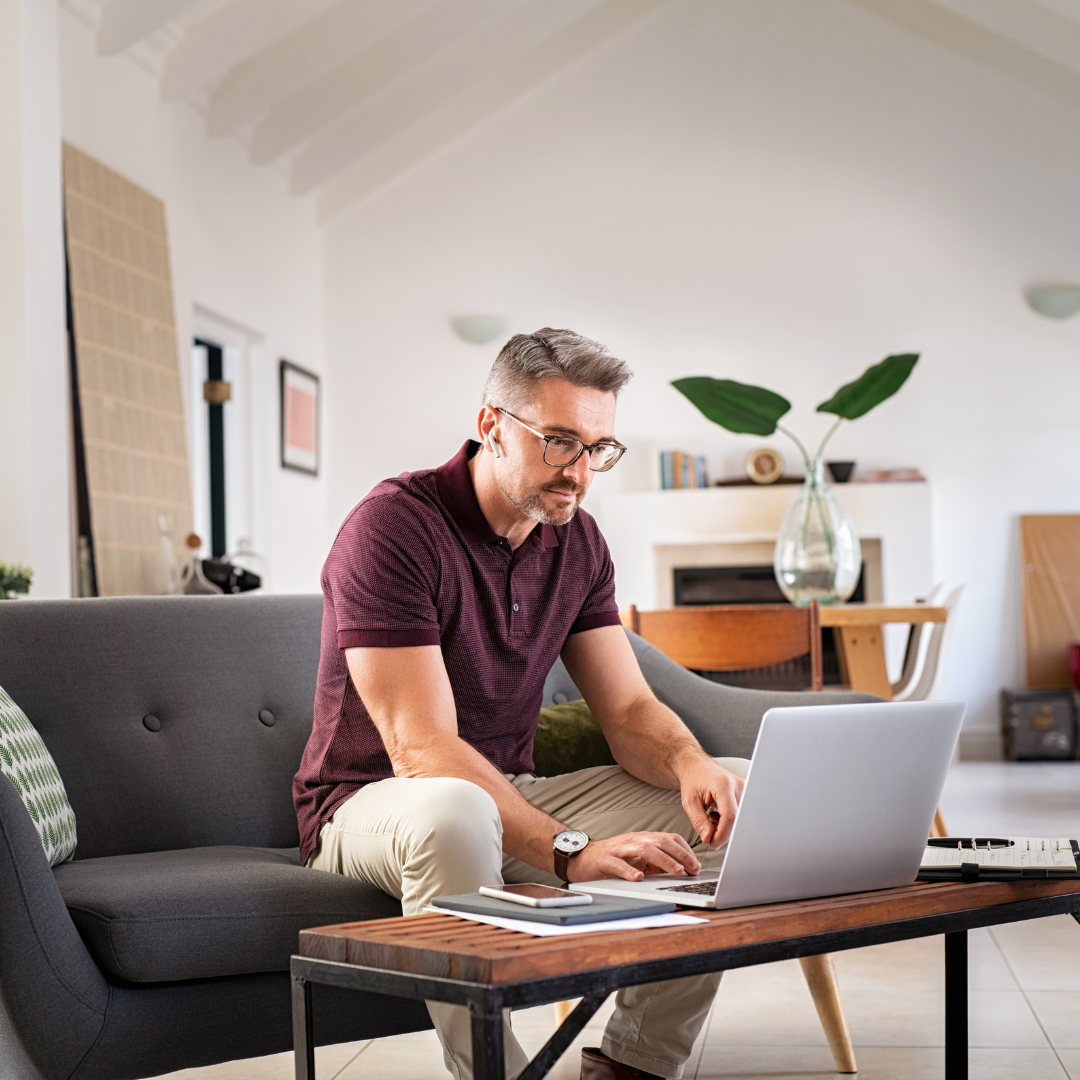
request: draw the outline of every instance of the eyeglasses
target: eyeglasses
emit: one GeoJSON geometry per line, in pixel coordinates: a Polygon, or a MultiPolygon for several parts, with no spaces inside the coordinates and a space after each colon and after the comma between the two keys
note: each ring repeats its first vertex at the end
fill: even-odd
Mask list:
{"type": "Polygon", "coordinates": [[[584,452],[588,453],[590,471],[598,472],[608,471],[615,465],[626,451],[626,447],[614,442],[601,442],[590,445],[583,444],[580,440],[565,436],[543,434],[503,408],[496,407],[497,411],[508,417],[544,441],[544,460],[549,466],[563,468],[573,465],[584,452]]]}

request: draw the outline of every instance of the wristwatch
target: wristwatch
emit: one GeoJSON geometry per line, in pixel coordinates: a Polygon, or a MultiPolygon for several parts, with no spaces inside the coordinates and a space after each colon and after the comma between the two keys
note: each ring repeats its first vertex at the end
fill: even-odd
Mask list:
{"type": "Polygon", "coordinates": [[[566,829],[555,835],[553,841],[554,863],[555,874],[565,882],[569,882],[568,866],[570,858],[580,854],[590,842],[588,835],[580,830],[566,829]]]}

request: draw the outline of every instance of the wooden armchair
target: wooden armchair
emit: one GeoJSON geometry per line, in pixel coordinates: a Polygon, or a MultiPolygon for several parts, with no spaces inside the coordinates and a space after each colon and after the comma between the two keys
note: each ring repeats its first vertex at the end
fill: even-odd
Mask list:
{"type": "MultiPolygon", "coordinates": [[[[810,655],[811,689],[819,692],[823,686],[819,605],[815,600],[807,607],[772,605],[744,605],[689,607],[641,612],[634,606],[621,614],[623,624],[680,665],[698,671],[734,671],[779,664],[810,655]]],[[[800,958],[800,963],[839,1073],[853,1073],[858,1071],[831,958],[828,954],[800,958]]]]}
{"type": "Polygon", "coordinates": [[[638,634],[681,666],[695,670],[723,672],[750,669],[783,663],[809,655],[811,667],[811,690],[820,691],[823,685],[819,604],[815,599],[808,607],[799,608],[786,605],[744,605],[683,607],[664,610],[640,611],[633,605],[621,615],[624,626],[638,634]]]}

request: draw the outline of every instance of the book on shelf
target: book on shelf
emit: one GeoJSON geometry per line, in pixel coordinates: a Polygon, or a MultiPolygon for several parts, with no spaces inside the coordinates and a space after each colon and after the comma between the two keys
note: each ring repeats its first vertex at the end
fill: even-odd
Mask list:
{"type": "Polygon", "coordinates": [[[706,460],[703,455],[695,455],[677,450],[661,451],[660,460],[661,488],[665,490],[674,489],[699,489],[708,487],[706,460]]]}

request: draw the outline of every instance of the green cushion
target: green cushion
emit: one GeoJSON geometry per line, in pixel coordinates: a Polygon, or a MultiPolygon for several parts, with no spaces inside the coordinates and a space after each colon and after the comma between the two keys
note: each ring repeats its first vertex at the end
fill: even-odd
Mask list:
{"type": "Polygon", "coordinates": [[[73,857],[77,844],[75,816],[54,761],[39,734],[24,713],[0,686],[0,770],[14,786],[27,808],[52,867],[73,857]]]}
{"type": "Polygon", "coordinates": [[[541,709],[533,747],[534,771],[537,776],[555,776],[591,767],[616,764],[599,724],[584,700],[573,701],[541,709]]]}

